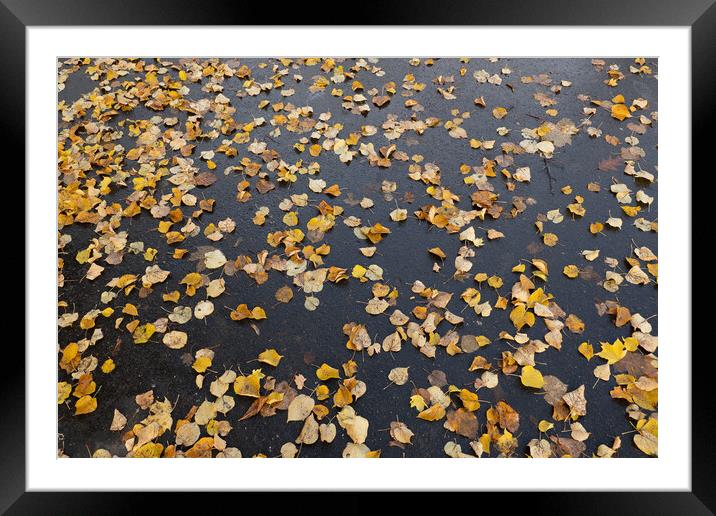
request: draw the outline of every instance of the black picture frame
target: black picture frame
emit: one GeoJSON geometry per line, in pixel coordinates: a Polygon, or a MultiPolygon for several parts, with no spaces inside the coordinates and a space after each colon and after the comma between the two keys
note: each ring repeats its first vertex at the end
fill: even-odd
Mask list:
{"type": "MultiPolygon", "coordinates": [[[[650,26],[691,26],[691,97],[693,170],[697,163],[707,164],[706,155],[714,144],[705,143],[713,134],[714,93],[716,89],[716,7],[713,0],[683,0],[679,2],[644,0],[617,1],[613,0],[544,0],[538,3],[516,0],[483,0],[452,2],[442,5],[422,0],[407,2],[389,2],[375,8],[363,6],[360,16],[339,12],[346,7],[330,6],[335,19],[344,22],[354,20],[366,25],[403,24],[407,25],[650,26]]],[[[26,104],[33,100],[25,97],[26,47],[25,29],[29,26],[193,25],[198,26],[215,25],[280,24],[286,21],[315,25],[314,6],[280,4],[279,17],[264,3],[224,3],[205,0],[199,5],[187,0],[118,0],[111,2],[97,0],[0,0],[0,42],[2,70],[0,76],[2,107],[0,119],[5,146],[21,159],[14,170],[24,167],[26,104]]],[[[495,501],[510,509],[523,505],[553,514],[601,514],[606,512],[620,514],[713,514],[716,510],[716,492],[713,488],[716,459],[716,439],[712,436],[715,410],[712,389],[707,384],[711,367],[709,359],[698,359],[698,349],[692,347],[692,399],[691,492],[550,493],[498,494],[495,501]]],[[[4,368],[2,376],[0,431],[0,510],[12,514],[66,514],[130,512],[147,506],[135,497],[120,493],[53,493],[25,492],[26,449],[30,444],[25,439],[25,358],[21,355],[22,363],[11,369],[4,368]]],[[[172,493],[173,500],[187,510],[193,505],[206,508],[200,496],[172,493]]],[[[433,498],[436,509],[447,509],[445,498],[433,498]]],[[[683,342],[666,344],[691,345],[696,340],[686,333],[683,342]]],[[[421,497],[421,504],[433,505],[427,497],[421,497]]],[[[628,487],[630,474],[638,473],[625,473],[624,484],[628,487]]],[[[480,494],[479,505],[485,507],[485,499],[480,494]]],[[[691,217],[691,206],[683,209],[691,217]]],[[[270,502],[282,501],[280,496],[270,502]]],[[[688,303],[692,300],[672,300],[688,303]]]]}

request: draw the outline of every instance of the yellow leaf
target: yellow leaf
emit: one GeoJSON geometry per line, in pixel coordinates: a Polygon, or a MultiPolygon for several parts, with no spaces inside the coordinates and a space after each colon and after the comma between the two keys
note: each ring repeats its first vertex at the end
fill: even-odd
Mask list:
{"type": "Polygon", "coordinates": [[[164,448],[164,446],[160,443],[156,443],[150,442],[143,445],[133,453],[133,458],[159,458],[164,448]]]}
{"type": "Polygon", "coordinates": [[[85,330],[89,329],[95,326],[95,319],[91,317],[83,317],[83,318],[80,322],[80,327],[85,330]]]}
{"type": "Polygon", "coordinates": [[[617,120],[622,121],[627,118],[632,118],[628,107],[624,104],[614,104],[611,108],[611,116],[617,120]]]}
{"type": "Polygon", "coordinates": [[[639,344],[638,340],[634,337],[626,337],[623,342],[625,347],[627,351],[632,352],[636,351],[636,348],[637,350],[639,344]]]}
{"type": "Polygon", "coordinates": [[[585,330],[585,325],[583,321],[579,317],[574,314],[570,314],[565,320],[565,324],[569,330],[575,333],[581,333],[585,330]]]}
{"type": "Polygon", "coordinates": [[[341,195],[341,191],[339,185],[335,184],[329,187],[328,187],[323,190],[323,193],[331,196],[336,197],[341,195]]]}
{"type": "Polygon", "coordinates": [[[186,451],[185,456],[191,458],[202,458],[211,457],[211,451],[214,446],[214,437],[203,437],[196,442],[190,449],[186,451]]]}
{"type": "Polygon", "coordinates": [[[367,272],[366,268],[360,265],[355,265],[352,270],[352,275],[354,278],[363,279],[363,278],[367,272]]]}
{"type": "Polygon", "coordinates": [[[597,355],[598,356],[608,361],[606,362],[611,365],[621,360],[626,355],[627,351],[624,345],[621,340],[617,339],[613,344],[605,343],[601,343],[602,349],[597,355]]]}
{"type": "Polygon", "coordinates": [[[434,404],[429,408],[420,412],[418,415],[418,418],[429,421],[436,421],[442,419],[445,415],[445,409],[439,404],[434,404]]]}
{"type": "Polygon", "coordinates": [[[510,319],[513,323],[516,329],[520,330],[524,325],[533,326],[535,322],[535,317],[534,313],[527,311],[525,304],[520,304],[513,309],[510,314],[510,319]]]}
{"type": "Polygon", "coordinates": [[[170,301],[175,303],[179,301],[180,295],[179,291],[175,290],[172,292],[167,294],[163,294],[162,297],[163,297],[163,301],[170,301]]]}
{"type": "Polygon", "coordinates": [[[211,366],[212,362],[211,358],[204,355],[197,358],[196,359],[193,364],[192,367],[196,372],[200,373],[204,373],[207,369],[207,368],[211,366]]]}
{"type": "Polygon", "coordinates": [[[158,227],[158,231],[163,234],[167,233],[172,224],[170,221],[165,221],[163,220],[159,222],[158,227]]]}
{"type": "Polygon", "coordinates": [[[281,402],[284,398],[284,394],[283,393],[274,391],[269,394],[266,398],[266,404],[269,405],[273,405],[273,404],[281,402]]]}
{"type": "Polygon", "coordinates": [[[481,294],[479,290],[470,287],[465,290],[461,295],[461,297],[469,306],[474,308],[479,303],[481,298],[481,294]]]}
{"type": "Polygon", "coordinates": [[[563,268],[563,274],[569,278],[576,278],[579,274],[579,270],[576,265],[568,265],[563,268]]]}
{"type": "Polygon", "coordinates": [[[251,314],[251,319],[255,320],[259,320],[266,319],[267,317],[265,312],[263,308],[259,307],[256,307],[252,309],[251,314]]]}
{"type": "Polygon", "coordinates": [[[420,394],[416,394],[410,397],[410,407],[415,408],[420,411],[423,411],[427,406],[424,398],[420,394]]]}
{"type": "Polygon", "coordinates": [[[474,279],[476,281],[479,283],[481,283],[487,280],[488,278],[487,274],[483,272],[481,273],[479,273],[475,274],[474,279]]]}
{"type": "Polygon", "coordinates": [[[494,275],[490,277],[489,277],[487,281],[488,285],[491,287],[496,289],[501,287],[503,285],[503,281],[501,277],[494,275]]]}
{"type": "Polygon", "coordinates": [[[57,386],[58,390],[57,399],[59,405],[65,402],[69,396],[71,392],[72,388],[69,383],[62,381],[64,382],[58,382],[57,386]]]}
{"type": "Polygon", "coordinates": [[[527,307],[531,308],[538,304],[542,304],[546,305],[551,297],[544,293],[544,289],[540,287],[533,292],[529,297],[527,301],[527,307]]]}
{"type": "Polygon", "coordinates": [[[116,365],[115,364],[111,358],[109,358],[102,364],[101,369],[105,374],[107,374],[111,372],[115,369],[116,365]]]}
{"type": "Polygon", "coordinates": [[[87,262],[91,256],[91,252],[92,252],[91,248],[87,248],[78,252],[76,255],[76,261],[81,264],[83,264],[87,262]]]}
{"type": "Polygon", "coordinates": [[[116,282],[116,286],[119,288],[124,288],[129,285],[135,282],[137,278],[137,276],[132,274],[125,274],[118,278],[116,282]]]}
{"type": "Polygon", "coordinates": [[[63,351],[62,362],[67,363],[73,360],[78,355],[79,349],[77,343],[70,343],[65,347],[63,351]]]}
{"type": "Polygon", "coordinates": [[[147,323],[136,328],[132,335],[134,340],[134,344],[142,344],[147,343],[156,330],[156,327],[151,323],[147,323]]]}
{"type": "Polygon", "coordinates": [[[535,259],[531,260],[532,265],[536,268],[546,276],[548,275],[548,267],[547,263],[543,260],[539,259],[535,259]]]}
{"type": "Polygon", "coordinates": [[[328,386],[321,384],[316,389],[315,393],[318,400],[322,401],[328,398],[330,391],[328,387],[328,386]]]}
{"type": "Polygon", "coordinates": [[[594,355],[593,346],[587,342],[582,342],[578,347],[578,351],[589,361],[594,355]]]}
{"type": "Polygon", "coordinates": [[[477,394],[470,391],[466,389],[461,389],[459,396],[465,409],[471,412],[478,410],[480,407],[480,403],[477,394]]]}
{"type": "Polygon", "coordinates": [[[202,277],[199,273],[193,272],[186,275],[180,282],[180,284],[186,284],[186,293],[191,296],[195,295],[197,286],[202,282],[202,277]]]}
{"type": "Polygon", "coordinates": [[[596,234],[602,231],[604,228],[603,224],[600,222],[590,223],[590,231],[592,234],[596,234]]]}
{"type": "Polygon", "coordinates": [[[283,222],[288,226],[296,226],[299,222],[298,217],[296,212],[287,212],[283,217],[283,222]]]}
{"type": "Polygon", "coordinates": [[[230,312],[230,318],[233,320],[240,321],[247,318],[251,318],[251,311],[249,310],[247,305],[242,303],[237,306],[236,309],[230,312]]]}
{"type": "Polygon", "coordinates": [[[87,414],[95,411],[97,407],[97,400],[91,396],[85,395],[77,400],[75,407],[75,415],[87,414]]]}
{"type": "Polygon", "coordinates": [[[279,363],[283,356],[277,353],[276,349],[266,349],[265,351],[259,354],[258,359],[260,362],[268,364],[276,367],[279,363]]]}
{"type": "Polygon", "coordinates": [[[479,347],[483,347],[491,343],[491,340],[485,336],[481,335],[476,337],[476,341],[479,347]]]}
{"type": "Polygon", "coordinates": [[[543,137],[550,133],[550,127],[546,124],[541,124],[536,130],[537,135],[541,137],[543,137]]]}
{"type": "Polygon", "coordinates": [[[312,411],[317,420],[319,420],[319,421],[329,414],[330,410],[329,408],[324,405],[323,405],[318,404],[314,406],[313,411],[312,411]]]}
{"type": "Polygon", "coordinates": [[[504,453],[506,451],[514,449],[514,445],[516,444],[516,439],[515,441],[512,434],[506,429],[503,434],[497,439],[496,443],[499,450],[504,453]]]}
{"type": "Polygon", "coordinates": [[[622,209],[625,214],[631,217],[635,216],[640,212],[641,208],[640,206],[621,206],[622,209]]]}
{"type": "Polygon", "coordinates": [[[652,455],[653,456],[658,454],[658,439],[655,435],[647,433],[642,433],[634,435],[634,444],[643,452],[648,455],[652,455]]]}
{"type": "Polygon", "coordinates": [[[92,374],[84,374],[79,378],[79,382],[75,388],[74,393],[73,393],[75,397],[80,398],[83,396],[89,395],[95,392],[96,388],[96,383],[92,379],[92,374]]]}
{"type": "Polygon", "coordinates": [[[482,446],[485,453],[490,454],[490,451],[491,437],[489,434],[485,433],[479,439],[479,441],[482,446]]]}
{"type": "Polygon", "coordinates": [[[558,239],[559,240],[557,235],[553,233],[545,233],[543,236],[543,240],[544,244],[550,247],[554,246],[558,243],[558,239]]]}
{"type": "Polygon", "coordinates": [[[251,374],[247,376],[238,376],[234,383],[234,390],[238,395],[258,398],[260,394],[260,381],[264,376],[260,369],[253,370],[251,374]]]}
{"type": "Polygon", "coordinates": [[[335,407],[343,407],[353,402],[353,396],[350,391],[345,385],[341,384],[338,390],[334,395],[333,399],[335,407]]]}
{"type": "Polygon", "coordinates": [[[531,387],[539,389],[544,386],[544,380],[541,372],[535,369],[532,365],[527,365],[522,368],[521,381],[524,386],[531,387]]]}
{"type": "Polygon", "coordinates": [[[230,318],[236,321],[240,321],[244,319],[250,319],[257,320],[266,319],[266,314],[262,307],[256,307],[251,310],[249,310],[246,304],[243,303],[238,305],[236,309],[230,312],[230,318]]]}
{"type": "Polygon", "coordinates": [[[657,437],[658,437],[658,420],[652,417],[647,420],[649,421],[640,420],[637,428],[641,433],[649,433],[657,437]]]}
{"type": "Polygon", "coordinates": [[[577,216],[583,216],[586,214],[586,210],[582,204],[580,203],[582,202],[577,202],[575,203],[569,204],[567,207],[569,212],[577,216]]]}
{"type": "Polygon", "coordinates": [[[497,119],[501,119],[505,117],[507,115],[507,111],[508,110],[503,107],[497,107],[492,110],[493,117],[497,119]]]}
{"type": "Polygon", "coordinates": [[[550,422],[545,420],[541,420],[538,425],[538,427],[539,431],[544,433],[553,428],[554,428],[554,424],[550,422]]]}
{"type": "Polygon", "coordinates": [[[438,247],[433,247],[428,250],[428,252],[442,259],[446,259],[446,255],[442,249],[438,247]]]}
{"type": "Polygon", "coordinates": [[[336,379],[340,377],[339,375],[339,371],[325,363],[323,363],[316,371],[316,376],[322,381],[334,378],[336,379]]]}

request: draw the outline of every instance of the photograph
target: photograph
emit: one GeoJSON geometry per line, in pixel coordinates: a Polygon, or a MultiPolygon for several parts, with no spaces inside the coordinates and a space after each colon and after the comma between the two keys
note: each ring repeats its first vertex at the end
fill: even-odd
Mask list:
{"type": "MultiPolygon", "coordinates": [[[[313,458],[652,459],[639,469],[659,461],[659,55],[532,57],[399,55],[393,57],[65,55],[56,58],[56,369],[57,391],[56,422],[56,458],[313,458]]],[[[47,341],[42,352],[50,361],[53,350],[47,341]]]]}

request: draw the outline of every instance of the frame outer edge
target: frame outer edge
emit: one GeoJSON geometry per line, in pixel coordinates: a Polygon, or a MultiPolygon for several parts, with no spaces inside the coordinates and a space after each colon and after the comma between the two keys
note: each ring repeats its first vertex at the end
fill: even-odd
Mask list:
{"type": "MultiPolygon", "coordinates": [[[[364,25],[391,25],[397,22],[407,25],[504,25],[613,26],[641,25],[664,26],[675,25],[688,26],[694,23],[714,0],[682,0],[678,2],[667,0],[600,0],[551,0],[538,8],[531,6],[524,0],[455,0],[439,6],[432,0],[413,0],[409,2],[392,2],[380,4],[380,9],[365,9],[358,21],[364,25]]],[[[314,17],[301,3],[283,4],[281,18],[274,17],[262,3],[241,2],[233,9],[226,9],[226,3],[219,0],[204,0],[199,10],[195,0],[111,0],[112,8],[109,1],[93,0],[1,0],[24,25],[122,25],[146,26],[168,24],[201,26],[214,25],[283,25],[287,19],[299,24],[320,25],[341,25],[334,21],[349,20],[342,25],[356,25],[353,11],[336,10],[332,19],[314,17]]]]}
{"type": "MultiPolygon", "coordinates": [[[[7,184],[26,192],[25,185],[25,66],[26,33],[24,24],[5,4],[0,4],[0,48],[2,48],[2,62],[4,70],[0,77],[0,104],[2,111],[0,118],[0,133],[5,139],[3,147],[11,150],[18,158],[13,165],[6,167],[6,171],[13,173],[7,184]]],[[[26,424],[25,367],[26,363],[25,352],[18,353],[19,362],[16,367],[4,371],[2,377],[2,389],[0,389],[0,406],[4,408],[0,420],[0,456],[2,460],[0,471],[0,514],[25,492],[26,464],[25,459],[26,441],[25,432],[26,424]]],[[[27,253],[24,229],[21,237],[23,253],[27,253]]],[[[25,292],[23,288],[23,303],[26,318],[25,292]]],[[[23,260],[23,279],[27,271],[23,260]]],[[[22,329],[24,335],[25,326],[23,322],[22,329]]],[[[17,239],[19,231],[14,231],[17,239]]],[[[6,339],[11,338],[8,332],[6,339]]]]}
{"type": "MultiPolygon", "coordinates": [[[[0,35],[6,68],[11,71],[0,78],[3,113],[0,122],[10,148],[25,150],[25,104],[17,101],[25,98],[25,25],[61,24],[70,17],[77,16],[76,24],[128,24],[141,18],[130,12],[125,18],[109,19],[110,12],[93,9],[78,12],[64,4],[50,4],[38,9],[39,2],[4,0],[0,5],[0,35]]],[[[704,139],[704,145],[693,145],[693,158],[705,158],[709,147],[706,139],[712,131],[711,115],[714,111],[713,93],[716,89],[716,48],[713,43],[713,35],[716,30],[716,7],[713,0],[688,2],[690,9],[684,9],[684,3],[670,2],[661,8],[674,6],[679,13],[659,9],[658,17],[652,15],[640,20],[642,25],[647,23],[669,25],[692,21],[692,133],[695,142],[699,136],[704,139]],[[691,15],[690,20],[684,20],[686,13],[691,15]]],[[[4,388],[0,393],[0,400],[10,417],[0,417],[0,455],[3,459],[0,499],[0,513],[15,503],[25,490],[26,467],[25,460],[25,357],[23,353],[20,366],[3,377],[4,388]]],[[[711,489],[716,461],[716,442],[710,435],[715,422],[713,397],[708,390],[693,389],[692,399],[694,407],[700,407],[692,416],[692,491],[704,506],[712,510],[716,507],[716,493],[711,489]]],[[[694,360],[692,379],[709,378],[708,362],[694,360]]],[[[614,16],[595,13],[592,25],[615,23],[614,16]]],[[[571,25],[575,22],[574,16],[565,16],[562,21],[556,20],[553,24],[571,25]]],[[[159,2],[154,13],[145,12],[149,19],[154,19],[163,2],[159,2]]],[[[69,1],[75,7],[87,5],[80,0],[69,1]]],[[[632,3],[640,8],[649,3],[643,0],[632,3]]],[[[539,17],[529,22],[535,25],[543,24],[543,20],[539,17]]],[[[452,11],[447,15],[455,20],[456,11],[452,11]]],[[[499,21],[485,17],[484,23],[499,21]]],[[[474,14],[465,13],[468,19],[475,19],[474,14]]],[[[237,18],[231,17],[227,23],[236,22],[237,18]]],[[[624,16],[624,4],[618,16],[624,16]]],[[[96,8],[103,3],[94,2],[96,8]]],[[[441,15],[436,21],[443,22],[441,15]]],[[[21,159],[24,166],[24,151],[21,159]]]]}
{"type": "MultiPolygon", "coordinates": [[[[716,3],[712,1],[710,7],[693,23],[691,30],[691,79],[692,97],[691,102],[692,124],[692,225],[694,220],[693,213],[693,187],[697,166],[705,172],[712,162],[711,147],[713,140],[714,127],[713,114],[716,110],[716,48],[714,36],[716,32],[716,3]]],[[[714,403],[713,390],[708,383],[713,376],[710,370],[710,360],[696,359],[695,340],[692,335],[690,339],[692,348],[692,451],[692,474],[691,483],[692,491],[712,513],[716,513],[716,491],[713,487],[716,476],[716,442],[713,437],[713,429],[716,424],[716,408],[714,403]]],[[[693,309],[692,311],[692,334],[693,332],[693,309]]]]}

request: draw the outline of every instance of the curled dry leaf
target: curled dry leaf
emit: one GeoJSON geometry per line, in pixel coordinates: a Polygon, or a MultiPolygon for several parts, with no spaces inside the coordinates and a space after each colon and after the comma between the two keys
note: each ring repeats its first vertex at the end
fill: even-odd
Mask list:
{"type": "Polygon", "coordinates": [[[288,407],[287,416],[287,422],[296,421],[302,421],[306,419],[313,409],[315,405],[315,401],[310,397],[303,394],[298,394],[291,402],[288,407]]]}
{"type": "Polygon", "coordinates": [[[118,410],[114,408],[114,413],[110,428],[111,431],[121,431],[126,426],[127,420],[125,416],[118,410]]]}
{"type": "Polygon", "coordinates": [[[414,434],[404,423],[396,421],[392,421],[390,425],[390,434],[393,439],[398,442],[404,444],[412,444],[411,440],[414,434]]]}
{"type": "Polygon", "coordinates": [[[366,306],[365,311],[372,315],[378,315],[383,313],[389,307],[389,303],[383,299],[376,298],[372,298],[366,306]]]}
{"type": "Polygon", "coordinates": [[[188,422],[179,427],[176,433],[176,444],[179,446],[193,446],[198,440],[200,436],[200,428],[196,423],[192,422],[188,422]]]}
{"type": "Polygon", "coordinates": [[[183,331],[173,330],[165,334],[162,340],[163,344],[172,349],[181,349],[186,345],[188,338],[187,334],[183,331]]]}
{"type": "Polygon", "coordinates": [[[391,370],[388,375],[388,379],[393,383],[397,385],[403,385],[408,382],[409,376],[409,367],[399,367],[391,370]]]}

